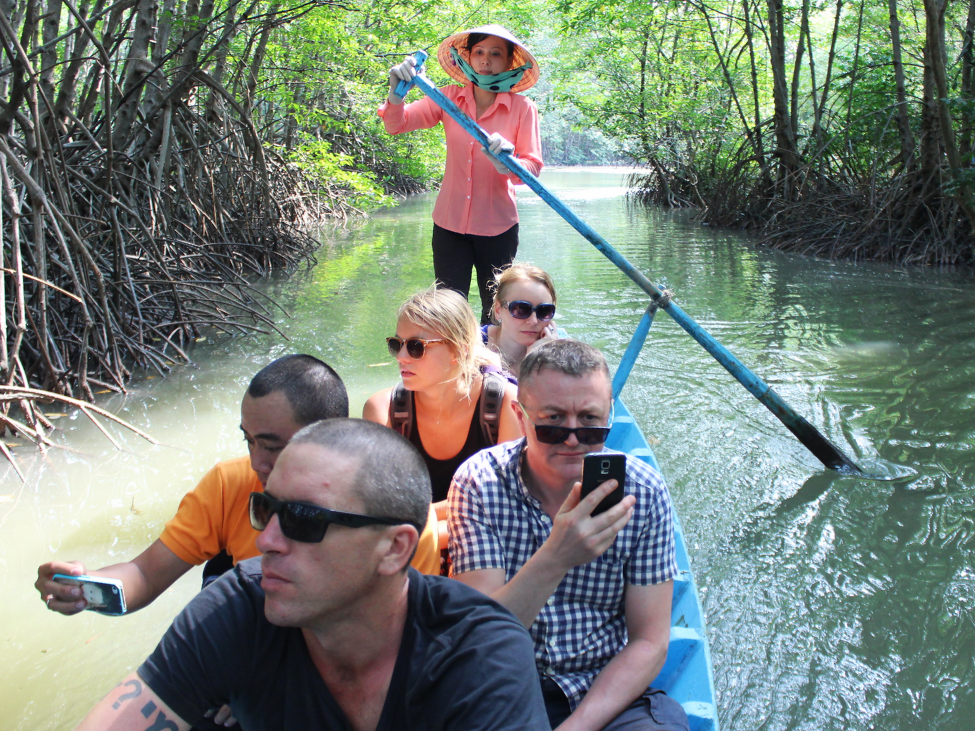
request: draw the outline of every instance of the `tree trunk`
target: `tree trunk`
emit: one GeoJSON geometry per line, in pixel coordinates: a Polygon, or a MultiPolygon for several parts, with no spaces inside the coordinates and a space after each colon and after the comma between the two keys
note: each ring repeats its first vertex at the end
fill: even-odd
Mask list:
{"type": "Polygon", "coordinates": [[[959,152],[963,158],[969,158],[973,150],[973,132],[975,132],[975,112],[970,105],[975,104],[975,0],[971,0],[969,4],[969,12],[963,39],[963,47],[961,55],[962,71],[960,98],[967,103],[959,136],[959,152]]]}
{"type": "Polygon", "coordinates": [[[833,29],[825,78],[821,96],[818,105],[815,110],[815,116],[812,137],[812,149],[815,155],[819,156],[823,130],[822,120],[824,116],[832,79],[832,74],[835,57],[835,52],[839,31],[843,0],[837,0],[833,29]]]}
{"type": "MultiPolygon", "coordinates": [[[[286,130],[284,143],[287,150],[294,150],[295,141],[295,137],[297,130],[297,121],[292,110],[288,116],[286,122],[286,130]]],[[[296,86],[292,101],[293,109],[301,108],[303,106],[306,88],[305,83],[301,83],[296,86]]]]}
{"type": "MultiPolygon", "coordinates": [[[[16,0],[0,0],[0,14],[2,14],[12,28],[18,27],[13,22],[12,17],[14,10],[16,0]]],[[[9,75],[0,76],[0,99],[6,100],[8,89],[8,83],[9,75]]]]}
{"type": "Polygon", "coordinates": [[[849,138],[851,129],[852,117],[852,106],[857,78],[860,54],[865,0],[861,0],[859,9],[857,31],[854,52],[854,57],[850,77],[850,81],[847,96],[847,108],[843,147],[844,153],[849,153],[849,138]]]}
{"type": "MultiPolygon", "coordinates": [[[[87,50],[90,44],[90,38],[86,32],[81,32],[76,35],[70,55],[71,61],[65,65],[59,85],[54,115],[58,123],[63,123],[67,117],[67,111],[75,105],[77,93],[77,83],[78,77],[88,58],[87,50]]],[[[106,0],[97,0],[92,16],[97,16],[102,12],[106,0]]],[[[87,3],[83,3],[79,9],[79,13],[83,19],[87,16],[87,3]]]]}
{"type": "Polygon", "coordinates": [[[783,6],[783,0],[768,0],[769,20],[770,62],[773,78],[774,124],[777,144],[776,155],[780,161],[779,181],[783,183],[782,196],[784,200],[792,200],[795,183],[791,178],[801,165],[789,110],[789,90],[786,78],[785,57],[785,40],[783,6]]]}
{"type": "Polygon", "coordinates": [[[122,89],[122,98],[115,115],[113,137],[113,146],[121,152],[121,147],[129,138],[139,105],[147,76],[152,69],[152,65],[148,60],[149,45],[158,7],[158,0],[139,0],[131,43],[125,69],[125,78],[122,89]]]}
{"type": "MultiPolygon", "coordinates": [[[[752,86],[754,121],[753,136],[753,142],[758,163],[761,169],[765,170],[765,157],[761,126],[761,109],[759,93],[760,91],[753,38],[753,29],[749,9],[751,0],[743,0],[745,32],[749,54],[750,69],[752,86]]],[[[746,121],[745,126],[747,132],[748,125],[746,121]]]]}
{"type": "Polygon", "coordinates": [[[946,71],[947,57],[945,45],[945,13],[947,0],[925,0],[926,30],[926,47],[931,50],[925,54],[925,70],[930,63],[932,77],[937,97],[935,103],[941,128],[941,135],[952,181],[955,188],[955,197],[975,232],[975,203],[970,184],[959,177],[962,170],[962,162],[958,150],[948,102],[949,90],[946,71]]]}
{"type": "MultiPolygon", "coordinates": [[[[809,26],[809,0],[804,0],[801,7],[800,36],[805,37],[808,48],[808,60],[810,80],[810,93],[814,118],[813,137],[810,147],[814,153],[816,149],[816,133],[819,126],[819,105],[817,95],[817,88],[815,66],[815,48],[809,26]]],[[[793,128],[798,137],[798,109],[795,104],[800,86],[800,79],[799,72],[801,53],[797,54],[796,70],[793,80],[793,128]]]]}
{"type": "Polygon", "coordinates": [[[639,104],[637,112],[638,116],[641,141],[644,159],[650,160],[653,156],[653,131],[649,129],[646,119],[646,94],[647,66],[649,42],[649,29],[643,33],[643,38],[639,60],[640,65],[639,86],[639,104]]]}
{"type": "Polygon", "coordinates": [[[146,88],[142,104],[141,121],[135,144],[137,150],[135,154],[136,159],[143,160],[153,156],[161,143],[166,125],[165,116],[172,106],[172,100],[162,103],[164,98],[170,91],[169,82],[162,68],[167,55],[177,0],[164,0],[162,12],[158,14],[157,25],[151,59],[148,66],[152,71],[150,76],[146,78],[146,88]]]}
{"type": "Polygon", "coordinates": [[[266,52],[267,44],[275,24],[275,18],[280,2],[275,0],[268,9],[267,17],[264,21],[259,40],[250,64],[247,75],[244,98],[244,107],[248,113],[252,112],[258,78],[258,72],[263,62],[266,52]]]}
{"type": "Polygon", "coordinates": [[[892,59],[894,68],[896,96],[898,129],[899,133],[901,162],[905,170],[910,170],[914,164],[915,143],[910,125],[904,68],[902,58],[900,32],[900,23],[898,15],[897,0],[888,0],[890,31],[892,46],[892,59]]]}
{"type": "MultiPolygon", "coordinates": [[[[760,129],[760,115],[758,103],[758,88],[754,65],[753,69],[753,90],[755,97],[755,130],[751,129],[746,116],[739,101],[735,85],[720,45],[712,22],[705,5],[700,5],[699,9],[708,26],[709,36],[716,55],[718,58],[729,93],[738,113],[740,120],[761,168],[765,171],[765,158],[760,129]]],[[[746,4],[750,0],[745,0],[746,4]]]]}
{"type": "MultiPolygon", "coordinates": [[[[798,44],[793,65],[791,92],[791,127],[793,136],[798,140],[799,99],[800,79],[802,64],[802,60],[805,53],[806,40],[807,36],[807,24],[801,21],[798,44]]],[[[808,0],[804,0],[803,6],[803,12],[805,12],[808,0]]],[[[783,48],[784,46],[784,28],[783,30],[783,48]]],[[[810,47],[810,56],[813,50],[810,47]]]]}
{"type": "MultiPolygon", "coordinates": [[[[227,60],[230,46],[236,34],[237,25],[236,12],[240,0],[231,0],[225,16],[222,38],[215,51],[213,68],[210,74],[217,84],[223,85],[226,71],[227,60]]],[[[221,97],[211,89],[207,100],[207,119],[213,124],[220,124],[220,116],[218,112],[221,107],[221,97]]]]}
{"type": "MultiPolygon", "coordinates": [[[[23,52],[22,42],[27,41],[33,37],[36,30],[37,16],[35,0],[28,0],[26,6],[21,37],[23,41],[18,45],[15,29],[16,25],[0,14],[0,22],[4,23],[3,32],[8,36],[7,43],[15,48],[11,62],[13,76],[8,99],[5,100],[6,108],[0,115],[0,135],[9,133],[11,124],[18,109],[24,101],[27,95],[29,83],[30,67],[29,60],[23,52]]],[[[26,147],[31,148],[34,143],[29,139],[25,139],[26,147]]]]}
{"type": "Polygon", "coordinates": [[[48,105],[53,108],[55,103],[54,88],[54,71],[58,62],[57,44],[52,41],[59,36],[62,4],[62,0],[48,0],[42,28],[42,42],[44,49],[41,54],[41,69],[39,81],[39,88],[43,98],[46,102],[41,104],[41,112],[46,116],[50,115],[48,105]]]}

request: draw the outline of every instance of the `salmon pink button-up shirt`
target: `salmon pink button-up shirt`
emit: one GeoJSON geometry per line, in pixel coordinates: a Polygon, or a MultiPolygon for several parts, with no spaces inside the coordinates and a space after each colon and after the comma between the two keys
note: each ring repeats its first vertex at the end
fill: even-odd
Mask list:
{"type": "MultiPolygon", "coordinates": [[[[514,185],[520,181],[516,176],[499,174],[479,144],[459,125],[428,98],[424,98],[412,103],[396,105],[386,102],[378,110],[387,131],[393,134],[434,127],[439,121],[444,124],[447,153],[444,180],[433,211],[433,220],[440,227],[457,233],[490,236],[501,234],[518,222],[514,185]]],[[[543,168],[537,107],[532,101],[516,93],[498,93],[493,104],[476,122],[489,134],[498,133],[514,145],[515,155],[528,170],[537,176],[543,168]]],[[[464,87],[452,86],[445,87],[440,90],[474,120],[477,116],[472,83],[464,87]]]]}

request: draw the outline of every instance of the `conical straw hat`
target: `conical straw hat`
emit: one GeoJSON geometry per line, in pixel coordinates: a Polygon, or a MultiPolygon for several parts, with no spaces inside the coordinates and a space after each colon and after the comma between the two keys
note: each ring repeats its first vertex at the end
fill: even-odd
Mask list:
{"type": "Polygon", "coordinates": [[[449,76],[459,82],[465,84],[469,81],[451,57],[450,50],[452,45],[464,59],[469,61],[469,55],[466,47],[468,36],[472,33],[482,33],[499,37],[514,44],[514,52],[510,68],[515,68],[531,62],[531,68],[525,71],[523,78],[512,88],[512,92],[520,92],[533,86],[539,80],[539,70],[537,61],[521,42],[517,39],[506,29],[500,25],[492,24],[467,30],[451,35],[440,44],[437,55],[440,65],[449,76]]]}

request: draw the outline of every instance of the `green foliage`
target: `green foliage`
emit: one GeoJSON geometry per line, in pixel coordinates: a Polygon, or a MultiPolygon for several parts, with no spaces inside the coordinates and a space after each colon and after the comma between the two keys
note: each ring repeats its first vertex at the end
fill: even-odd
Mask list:
{"type": "MultiPolygon", "coordinates": [[[[345,5],[318,5],[273,33],[267,47],[267,61],[262,67],[257,92],[263,103],[256,109],[266,136],[290,149],[314,150],[313,160],[332,160],[327,155],[346,155],[338,169],[371,170],[384,192],[417,190],[437,184],[442,174],[445,152],[441,128],[389,136],[376,113],[388,91],[388,69],[405,55],[421,48],[434,55],[440,40],[459,29],[489,22],[506,23],[516,34],[529,35],[535,14],[530,6],[509,7],[498,2],[485,2],[473,12],[465,2],[424,0],[414,2],[354,0],[345,5]]],[[[234,41],[234,51],[245,55],[253,40],[240,34],[234,41]]],[[[433,60],[427,72],[438,83],[450,82],[433,60]]],[[[337,167],[315,164],[315,168],[331,176],[337,167]]]]}
{"type": "Polygon", "coordinates": [[[367,170],[356,170],[350,155],[332,153],[330,144],[326,139],[304,143],[288,155],[288,160],[297,166],[313,185],[331,195],[338,190],[353,207],[369,209],[392,205],[393,201],[383,190],[376,180],[375,174],[367,170]]]}
{"type": "MultiPolygon", "coordinates": [[[[475,6],[456,0],[350,0],[344,3],[265,0],[231,37],[225,83],[238,98],[244,97],[257,47],[263,47],[250,110],[263,141],[290,150],[324,182],[348,187],[368,202],[370,185],[379,185],[386,194],[432,187],[440,180],[445,152],[440,128],[390,137],[375,112],[386,97],[388,69],[407,53],[423,48],[433,55],[442,39],[457,30],[489,22],[503,23],[529,44],[542,66],[542,81],[526,94],[537,102],[542,116],[543,148],[547,164],[602,164],[626,161],[665,169],[687,193],[720,189],[722,176],[732,170],[757,168],[776,160],[769,2],[733,0],[529,0],[516,4],[488,0],[475,6]]],[[[898,169],[876,163],[897,158],[901,138],[893,113],[896,104],[887,3],[879,0],[783,0],[786,91],[798,156],[858,176],[891,177],[898,169]],[[801,39],[803,6],[808,7],[809,38],[801,39]],[[831,42],[836,11],[841,12],[832,60],[831,42]],[[831,63],[828,96],[822,103],[826,70],[831,63]]],[[[919,134],[923,88],[924,7],[919,0],[898,0],[911,127],[919,134]]],[[[964,145],[971,146],[972,94],[958,94],[968,3],[949,3],[947,22],[953,105],[964,145]]],[[[174,49],[197,19],[194,13],[176,14],[170,45],[174,49]]],[[[229,0],[219,0],[208,29],[210,39],[217,39],[229,0]]],[[[434,60],[427,71],[437,83],[450,83],[434,60]]]]}
{"type": "MultiPolygon", "coordinates": [[[[442,38],[461,29],[492,22],[503,24],[528,43],[542,63],[543,81],[527,95],[537,101],[542,111],[543,146],[550,164],[608,164],[628,159],[621,151],[621,144],[611,137],[617,130],[602,128],[590,121],[586,105],[576,105],[552,84],[562,51],[552,19],[551,3],[535,0],[517,4],[503,4],[495,0],[474,7],[457,0],[412,2],[355,0],[347,5],[319,5],[272,32],[256,88],[258,125],[266,139],[304,156],[311,149],[311,162],[301,162],[327,178],[338,169],[356,175],[367,169],[387,194],[393,191],[413,191],[437,185],[442,175],[445,153],[441,127],[393,136],[387,134],[375,110],[384,102],[388,89],[388,69],[406,54],[422,48],[434,56],[442,38]],[[333,164],[333,155],[344,155],[343,163],[333,164]]],[[[243,58],[253,51],[254,35],[239,34],[233,40],[231,54],[243,58]]],[[[427,74],[438,84],[452,83],[433,59],[428,65],[427,74]]]]}
{"type": "MultiPolygon", "coordinates": [[[[636,163],[658,163],[681,179],[696,179],[706,192],[732,170],[758,169],[757,155],[775,149],[769,2],[731,0],[688,2],[681,0],[555,0],[558,52],[550,61],[552,90],[546,112],[561,120],[560,135],[571,125],[592,126],[617,143],[619,149],[636,163]],[[566,109],[579,111],[582,119],[574,118],[566,109]]],[[[809,37],[802,38],[803,0],[783,0],[785,85],[797,153],[802,159],[861,179],[884,180],[897,175],[901,138],[896,116],[897,103],[887,1],[807,0],[809,37]],[[833,27],[839,27],[834,47],[833,27]],[[829,66],[829,88],[824,86],[829,66]]],[[[898,0],[909,119],[915,135],[920,135],[923,71],[925,8],[918,0],[898,0]]],[[[962,83],[963,37],[970,3],[949,3],[946,29],[953,88],[962,83]]],[[[974,115],[970,89],[950,102],[964,144],[971,144],[974,115]]]]}
{"type": "Polygon", "coordinates": [[[581,113],[581,119],[572,119],[575,127],[592,127],[614,143],[620,155],[638,164],[654,163],[675,174],[677,187],[684,187],[684,198],[692,196],[691,186],[711,169],[714,158],[720,154],[729,136],[741,134],[729,121],[733,112],[728,91],[710,53],[707,26],[694,16],[692,6],[681,0],[611,3],[596,0],[563,0],[556,5],[560,12],[558,54],[551,57],[553,94],[544,114],[567,108],[581,113]],[[702,157],[710,164],[696,165],[702,157]]]}
{"type": "Polygon", "coordinates": [[[577,108],[563,103],[548,105],[542,109],[540,127],[543,155],[546,165],[601,165],[624,164],[631,161],[624,155],[617,142],[600,131],[586,124],[585,115],[577,108]]]}

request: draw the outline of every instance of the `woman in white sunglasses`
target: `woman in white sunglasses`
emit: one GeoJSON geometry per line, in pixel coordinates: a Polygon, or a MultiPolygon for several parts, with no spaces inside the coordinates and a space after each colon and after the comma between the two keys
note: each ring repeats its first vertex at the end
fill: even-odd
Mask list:
{"type": "Polygon", "coordinates": [[[474,313],[465,298],[454,290],[430,288],[409,298],[399,309],[395,336],[387,338],[390,353],[397,359],[402,383],[372,395],[363,408],[363,418],[394,428],[409,439],[421,451],[431,475],[434,502],[445,500],[453,474],[462,462],[483,448],[521,437],[511,405],[517,390],[498,373],[498,357],[484,346],[474,313]]]}

